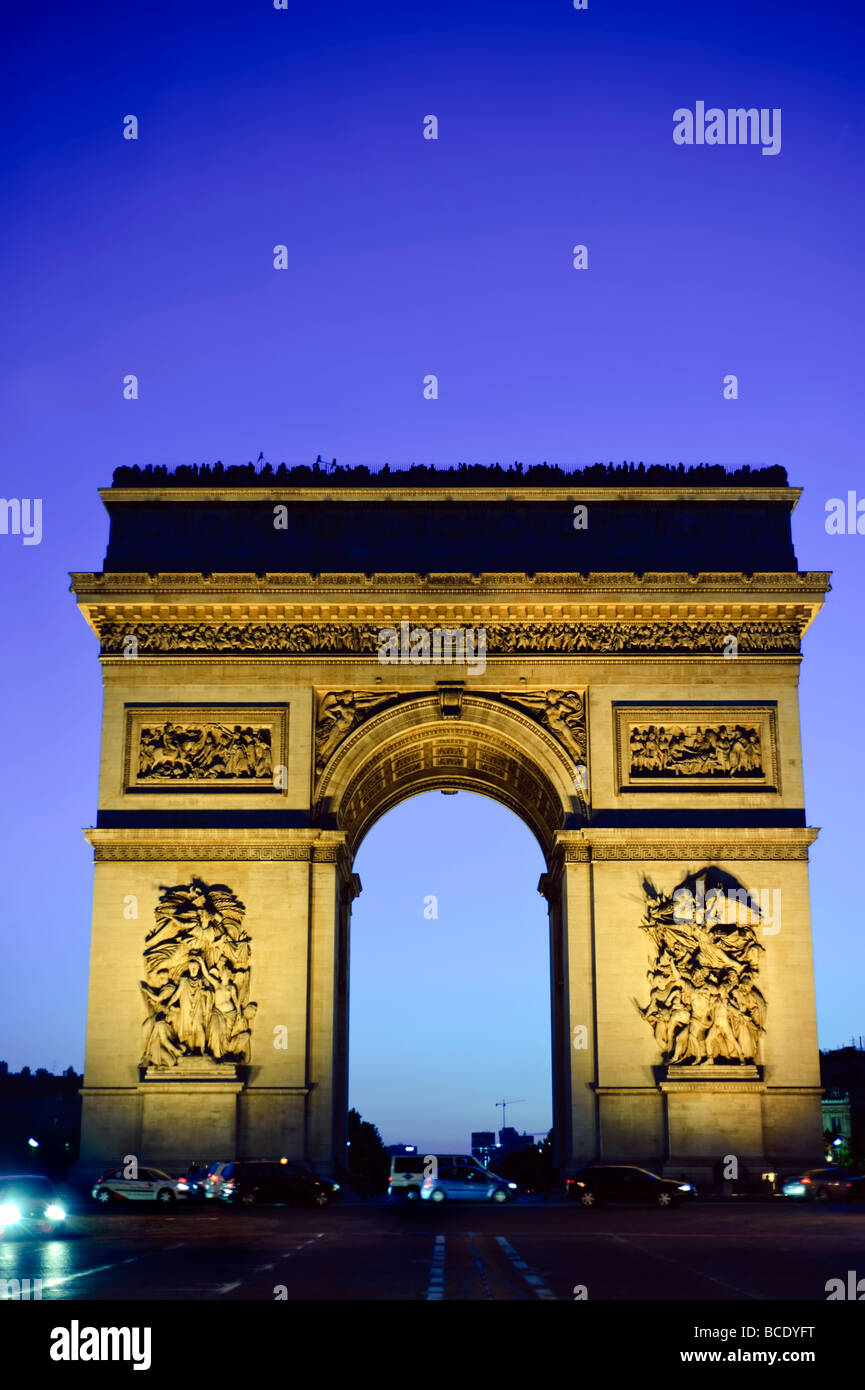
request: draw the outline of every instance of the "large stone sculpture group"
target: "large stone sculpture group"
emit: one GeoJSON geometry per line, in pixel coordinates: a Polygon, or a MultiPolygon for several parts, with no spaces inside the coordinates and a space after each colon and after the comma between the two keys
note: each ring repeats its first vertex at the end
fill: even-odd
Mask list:
{"type": "Polygon", "coordinates": [[[749,904],[747,894],[712,889],[705,893],[705,880],[699,881],[696,893],[684,887],[667,896],[645,882],[646,914],[643,926],[655,946],[655,959],[649,971],[650,1001],[638,1010],[652,1028],[663,1061],[669,1065],[752,1064],[756,1061],[760,1036],[765,1031],[766,1001],[756,983],[761,946],[757,939],[753,923],[757,910],[749,904]]]}
{"type": "Polygon", "coordinates": [[[198,1057],[237,1063],[249,1061],[252,1025],[257,1005],[250,1001],[250,939],[243,926],[244,905],[225,885],[211,885],[194,878],[190,884],[162,889],[155,913],[156,923],[146,938],[144,957],[146,979],[140,982],[147,1014],[144,1024],[142,1066],[160,1069],[178,1066],[180,1059],[198,1057]]]}

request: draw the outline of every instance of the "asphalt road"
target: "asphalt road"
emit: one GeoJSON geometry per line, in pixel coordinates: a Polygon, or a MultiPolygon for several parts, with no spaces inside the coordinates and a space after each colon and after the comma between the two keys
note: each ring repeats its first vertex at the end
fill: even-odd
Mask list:
{"type": "Polygon", "coordinates": [[[543,1203],[527,1199],[504,1208],[468,1204],[435,1209],[383,1200],[340,1204],[324,1211],[282,1208],[238,1210],[212,1202],[165,1211],[149,1205],[106,1210],[85,1208],[72,1218],[65,1239],[0,1240],[0,1279],[42,1279],[41,1300],[394,1300],[431,1301],[575,1300],[575,1286],[583,1286],[588,1300],[826,1300],[826,1280],[865,1275],[865,1207],[822,1206],[781,1203],[700,1203],[670,1211],[616,1207],[591,1211],[560,1200],[543,1203]]]}

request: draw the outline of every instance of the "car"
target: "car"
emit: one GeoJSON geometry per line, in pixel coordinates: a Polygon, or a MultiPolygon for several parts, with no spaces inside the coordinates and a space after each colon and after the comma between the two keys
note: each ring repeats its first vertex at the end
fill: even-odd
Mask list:
{"type": "Polygon", "coordinates": [[[230,1162],[224,1165],[219,1182],[219,1195],[222,1200],[242,1206],[295,1204],[325,1207],[338,1198],[340,1190],[339,1184],[297,1163],[282,1159],[277,1161],[263,1160],[245,1160],[230,1162]]]}
{"type": "Polygon", "coordinates": [[[423,1200],[438,1204],[448,1201],[486,1201],[501,1204],[514,1199],[517,1193],[517,1184],[506,1180],[476,1164],[452,1163],[439,1166],[436,1177],[431,1174],[424,1179],[420,1195],[423,1200]]]}
{"type": "Polygon", "coordinates": [[[566,1183],[567,1196],[585,1207],[593,1207],[615,1202],[646,1202],[665,1208],[679,1205],[696,1197],[696,1188],[690,1183],[661,1177],[642,1167],[627,1165],[596,1165],[578,1170],[566,1183]]]}
{"type": "Polygon", "coordinates": [[[102,1204],[117,1202],[155,1201],[160,1204],[165,1205],[185,1199],[188,1194],[188,1186],[180,1187],[183,1180],[172,1177],[160,1169],[140,1167],[135,1178],[124,1176],[124,1169],[111,1169],[96,1180],[91,1193],[92,1197],[102,1204]]]}
{"type": "Polygon", "coordinates": [[[431,1167],[433,1175],[443,1167],[457,1165],[487,1171],[474,1157],[469,1155],[413,1153],[394,1155],[391,1161],[388,1191],[389,1196],[401,1197],[408,1201],[418,1201],[421,1196],[421,1190],[431,1167]],[[431,1158],[435,1159],[435,1166],[428,1163],[431,1158]]]}
{"type": "Polygon", "coordinates": [[[792,1177],[783,1179],[780,1188],[780,1193],[783,1198],[793,1200],[798,1200],[805,1201],[808,1195],[808,1190],[806,1186],[799,1177],[792,1177]]]}
{"type": "Polygon", "coordinates": [[[33,1174],[0,1175],[0,1239],[27,1235],[52,1236],[65,1230],[66,1210],[51,1180],[45,1176],[33,1174]]]}
{"type": "Polygon", "coordinates": [[[191,1163],[185,1174],[178,1178],[177,1183],[178,1194],[184,1193],[187,1201],[201,1201],[205,1199],[207,1185],[206,1180],[209,1170],[203,1168],[196,1163],[191,1163]]]}
{"type": "Polygon", "coordinates": [[[199,1181],[199,1188],[205,1199],[217,1199],[220,1194],[220,1184],[222,1175],[230,1160],[211,1163],[199,1181]]]}
{"type": "Polygon", "coordinates": [[[807,1171],[786,1181],[782,1187],[783,1196],[796,1199],[823,1202],[844,1200],[847,1196],[851,1180],[856,1176],[849,1168],[820,1168],[807,1171]]]}

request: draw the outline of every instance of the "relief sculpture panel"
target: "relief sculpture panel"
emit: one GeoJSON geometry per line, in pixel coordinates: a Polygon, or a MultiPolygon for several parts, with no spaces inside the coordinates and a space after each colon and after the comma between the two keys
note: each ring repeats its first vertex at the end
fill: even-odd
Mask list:
{"type": "Polygon", "coordinates": [[[130,792],[170,790],[182,783],[182,789],[225,790],[271,790],[284,784],[274,779],[275,770],[286,762],[286,708],[224,707],[213,709],[182,707],[149,708],[127,707],[126,750],[124,790],[130,792]]]}
{"type": "Polygon", "coordinates": [[[779,784],[775,707],[726,704],[630,705],[625,703],[613,705],[614,735],[619,788],[621,792],[704,788],[721,789],[725,786],[778,792],[779,784]]]}
{"type": "Polygon", "coordinates": [[[252,1026],[257,1006],[250,998],[250,938],[243,925],[245,906],[229,888],[194,879],[188,884],[162,889],[155,913],[156,923],[146,937],[144,954],[145,976],[141,988],[146,1010],[141,1067],[168,1070],[184,1059],[196,1057],[232,1063],[249,1062],[252,1026]]]}
{"type": "Polygon", "coordinates": [[[652,944],[655,956],[648,973],[650,999],[645,1007],[634,1001],[639,1012],[653,1031],[661,1058],[669,1066],[755,1064],[766,1018],[766,1001],[757,983],[760,958],[765,948],[757,939],[755,928],[762,920],[759,903],[730,876],[715,870],[716,884],[706,890],[708,870],[702,875],[689,878],[668,896],[644,880],[645,919],[642,925],[652,944]]]}

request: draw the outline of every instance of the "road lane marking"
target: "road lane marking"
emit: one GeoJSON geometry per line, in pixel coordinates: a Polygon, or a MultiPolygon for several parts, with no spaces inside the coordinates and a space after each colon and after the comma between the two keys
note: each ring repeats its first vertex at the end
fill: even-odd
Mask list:
{"type": "MultiPolygon", "coordinates": [[[[305,1248],[323,1237],[324,1233],[318,1233],[304,1241],[293,1250],[285,1253],[278,1258],[287,1259],[298,1253],[305,1248]]],[[[238,1280],[216,1288],[216,1294],[225,1294],[240,1286],[243,1280],[238,1280]]],[[[271,1270],[276,1267],[277,1261],[252,1268],[251,1273],[256,1273],[271,1270]]]]}
{"type": "Polygon", "coordinates": [[[441,1301],[444,1297],[445,1262],[446,1243],[444,1235],[436,1235],[426,1296],[426,1301],[441,1301]]]}
{"type": "Polygon", "coordinates": [[[486,1274],[486,1266],[477,1248],[473,1232],[469,1232],[469,1238],[471,1246],[474,1253],[474,1263],[487,1299],[494,1300],[495,1296],[490,1287],[486,1274]]]}
{"type": "Polygon", "coordinates": [[[496,1241],[513,1266],[519,1273],[524,1281],[540,1300],[555,1300],[555,1296],[542,1279],[522,1258],[506,1238],[498,1236],[496,1241]]]}
{"type": "Polygon", "coordinates": [[[142,1257],[130,1257],[121,1261],[96,1267],[64,1276],[54,1276],[43,1279],[42,1284],[43,1288],[53,1288],[74,1280],[88,1277],[97,1273],[120,1267],[120,1265],[134,1262],[142,1257]]]}
{"type": "Polygon", "coordinates": [[[615,1233],[611,1238],[619,1243],[632,1246],[648,1256],[676,1266],[700,1278],[704,1279],[741,1297],[753,1301],[763,1301],[765,1297],[761,1294],[755,1294],[703,1271],[682,1260],[647,1249],[636,1240],[615,1233]]]}
{"type": "Polygon", "coordinates": [[[284,1253],[278,1258],[283,1259],[289,1258],[304,1248],[312,1244],[316,1240],[323,1239],[324,1233],[317,1233],[307,1239],[290,1251],[284,1253]]]}

